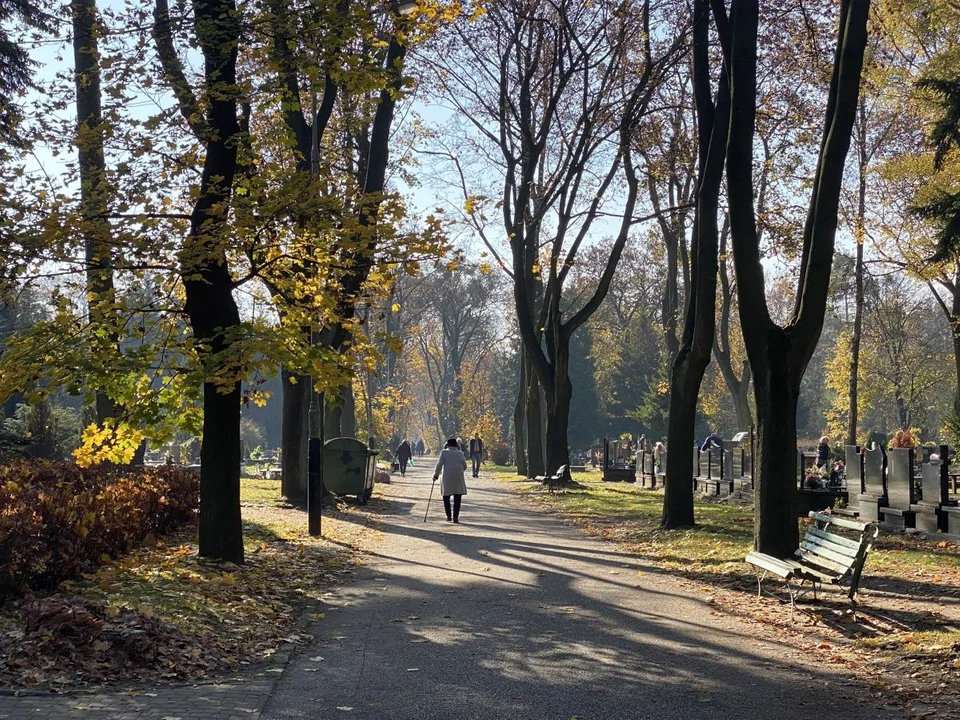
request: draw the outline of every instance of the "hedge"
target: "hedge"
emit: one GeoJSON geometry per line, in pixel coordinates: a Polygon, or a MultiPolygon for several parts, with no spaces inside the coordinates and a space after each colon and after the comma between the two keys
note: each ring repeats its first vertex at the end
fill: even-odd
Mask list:
{"type": "Polygon", "coordinates": [[[83,469],[74,464],[23,460],[0,465],[0,597],[33,589],[53,587],[97,566],[105,555],[115,557],[137,544],[150,534],[161,534],[195,517],[199,502],[199,476],[182,468],[133,469],[104,465],[83,469]]]}

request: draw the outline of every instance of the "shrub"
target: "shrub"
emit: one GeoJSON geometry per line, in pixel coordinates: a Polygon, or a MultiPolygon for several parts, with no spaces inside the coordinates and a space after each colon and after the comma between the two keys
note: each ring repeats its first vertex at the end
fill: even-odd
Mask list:
{"type": "Polygon", "coordinates": [[[165,467],[145,470],[103,465],[82,469],[73,464],[38,461],[15,461],[0,467],[0,577],[0,597],[32,588],[52,587],[96,566],[104,556],[117,556],[150,535],[166,532],[194,517],[199,503],[199,479],[197,475],[181,468],[165,467]]]}
{"type": "Polygon", "coordinates": [[[512,447],[506,443],[491,443],[487,448],[489,459],[496,465],[505,466],[510,464],[512,457],[512,447]]]}
{"type": "Polygon", "coordinates": [[[917,429],[909,429],[898,430],[894,436],[888,443],[888,449],[899,448],[915,448],[920,446],[920,434],[917,429]]]}

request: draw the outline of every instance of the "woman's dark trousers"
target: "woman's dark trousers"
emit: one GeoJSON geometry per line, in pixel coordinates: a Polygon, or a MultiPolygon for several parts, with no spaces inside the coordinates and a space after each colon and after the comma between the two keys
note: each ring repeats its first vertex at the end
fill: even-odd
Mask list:
{"type": "Polygon", "coordinates": [[[452,518],[454,519],[458,519],[461,507],[462,495],[458,494],[453,496],[454,499],[453,504],[453,513],[451,517],[451,508],[450,495],[444,495],[443,500],[446,516],[448,520],[452,518]]]}

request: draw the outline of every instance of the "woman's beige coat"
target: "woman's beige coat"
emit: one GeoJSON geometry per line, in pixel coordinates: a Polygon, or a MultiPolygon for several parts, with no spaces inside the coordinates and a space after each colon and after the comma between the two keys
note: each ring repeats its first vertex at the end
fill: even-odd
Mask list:
{"type": "Polygon", "coordinates": [[[441,476],[442,471],[441,494],[445,496],[452,495],[463,495],[468,493],[465,481],[465,472],[467,465],[466,457],[458,448],[448,447],[442,450],[439,456],[434,475],[441,476]]]}

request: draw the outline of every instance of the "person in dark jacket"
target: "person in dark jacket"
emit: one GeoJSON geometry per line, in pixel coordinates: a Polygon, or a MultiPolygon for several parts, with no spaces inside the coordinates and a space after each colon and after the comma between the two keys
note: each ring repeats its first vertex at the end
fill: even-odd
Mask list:
{"type": "Polygon", "coordinates": [[[400,467],[400,472],[402,476],[405,476],[405,471],[408,463],[412,456],[412,450],[409,441],[404,440],[397,449],[396,457],[400,467]]]}
{"type": "Polygon", "coordinates": [[[469,440],[469,453],[472,463],[472,475],[475,479],[479,477],[479,471],[483,456],[484,446],[479,434],[475,432],[475,436],[469,440]]]}
{"type": "Polygon", "coordinates": [[[423,457],[425,451],[425,447],[423,439],[419,439],[416,445],[416,451],[418,457],[423,457]]]}

